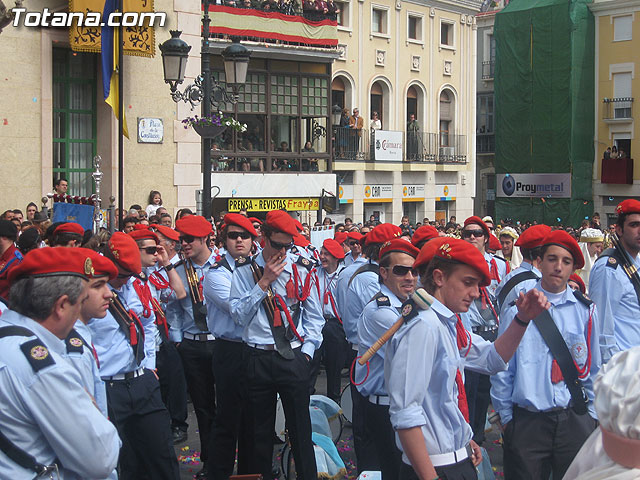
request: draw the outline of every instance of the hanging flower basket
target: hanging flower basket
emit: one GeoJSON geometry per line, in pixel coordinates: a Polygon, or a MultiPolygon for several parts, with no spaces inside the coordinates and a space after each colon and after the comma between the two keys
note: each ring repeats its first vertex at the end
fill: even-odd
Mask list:
{"type": "Polygon", "coordinates": [[[193,129],[203,138],[214,138],[220,135],[228,128],[224,125],[193,125],[193,129]]]}
{"type": "Polygon", "coordinates": [[[227,127],[241,133],[247,131],[247,126],[230,117],[224,117],[222,113],[218,112],[219,113],[212,113],[210,116],[201,118],[196,115],[195,117],[188,117],[182,120],[185,129],[192,127],[202,138],[214,138],[222,134],[227,127]]]}

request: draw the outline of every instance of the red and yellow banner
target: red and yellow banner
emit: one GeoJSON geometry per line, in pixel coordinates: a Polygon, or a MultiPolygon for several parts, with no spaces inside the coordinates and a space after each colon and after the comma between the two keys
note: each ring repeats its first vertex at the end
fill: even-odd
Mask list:
{"type": "Polygon", "coordinates": [[[210,27],[210,33],[244,37],[252,37],[267,40],[277,40],[311,46],[324,47],[336,47],[338,43],[337,32],[337,22],[328,18],[320,21],[312,21],[297,15],[287,15],[278,12],[243,9],[218,5],[210,5],[209,9],[210,27]]]}

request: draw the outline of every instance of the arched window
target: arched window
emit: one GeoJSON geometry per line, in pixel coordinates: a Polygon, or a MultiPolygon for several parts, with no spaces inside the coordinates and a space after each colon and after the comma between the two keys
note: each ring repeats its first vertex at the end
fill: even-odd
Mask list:
{"type": "Polygon", "coordinates": [[[454,119],[455,109],[453,93],[449,90],[445,89],[440,93],[439,110],[440,111],[439,118],[440,147],[449,147],[451,138],[450,136],[454,130],[454,119]]]}

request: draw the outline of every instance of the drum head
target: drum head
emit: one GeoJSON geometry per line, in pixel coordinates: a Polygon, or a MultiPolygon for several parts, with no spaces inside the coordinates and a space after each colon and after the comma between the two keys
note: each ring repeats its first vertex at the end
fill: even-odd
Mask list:
{"type": "Polygon", "coordinates": [[[286,424],[284,411],[281,399],[278,394],[276,409],[275,428],[275,434],[282,442],[286,442],[286,434],[285,432],[286,428],[286,424]]]}
{"type": "Polygon", "coordinates": [[[350,385],[346,385],[343,390],[341,395],[340,404],[342,411],[343,416],[350,424],[352,421],[352,409],[353,409],[351,393],[351,389],[350,385]]]}

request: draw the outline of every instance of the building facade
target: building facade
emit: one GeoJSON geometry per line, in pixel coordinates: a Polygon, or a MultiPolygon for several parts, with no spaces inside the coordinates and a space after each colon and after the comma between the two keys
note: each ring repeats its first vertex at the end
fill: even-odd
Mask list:
{"type": "Polygon", "coordinates": [[[631,197],[640,199],[640,168],[634,159],[640,151],[640,128],[635,120],[637,107],[634,103],[634,98],[640,91],[640,79],[636,71],[640,66],[640,52],[637,47],[640,36],[640,1],[634,0],[608,1],[596,1],[589,6],[595,17],[595,35],[596,41],[595,96],[596,113],[594,120],[596,127],[593,185],[594,193],[594,208],[611,223],[615,223],[615,207],[622,199],[631,197]],[[612,155],[607,152],[607,148],[613,148],[623,154],[612,155]],[[623,158],[609,158],[615,156],[623,158]]]}

